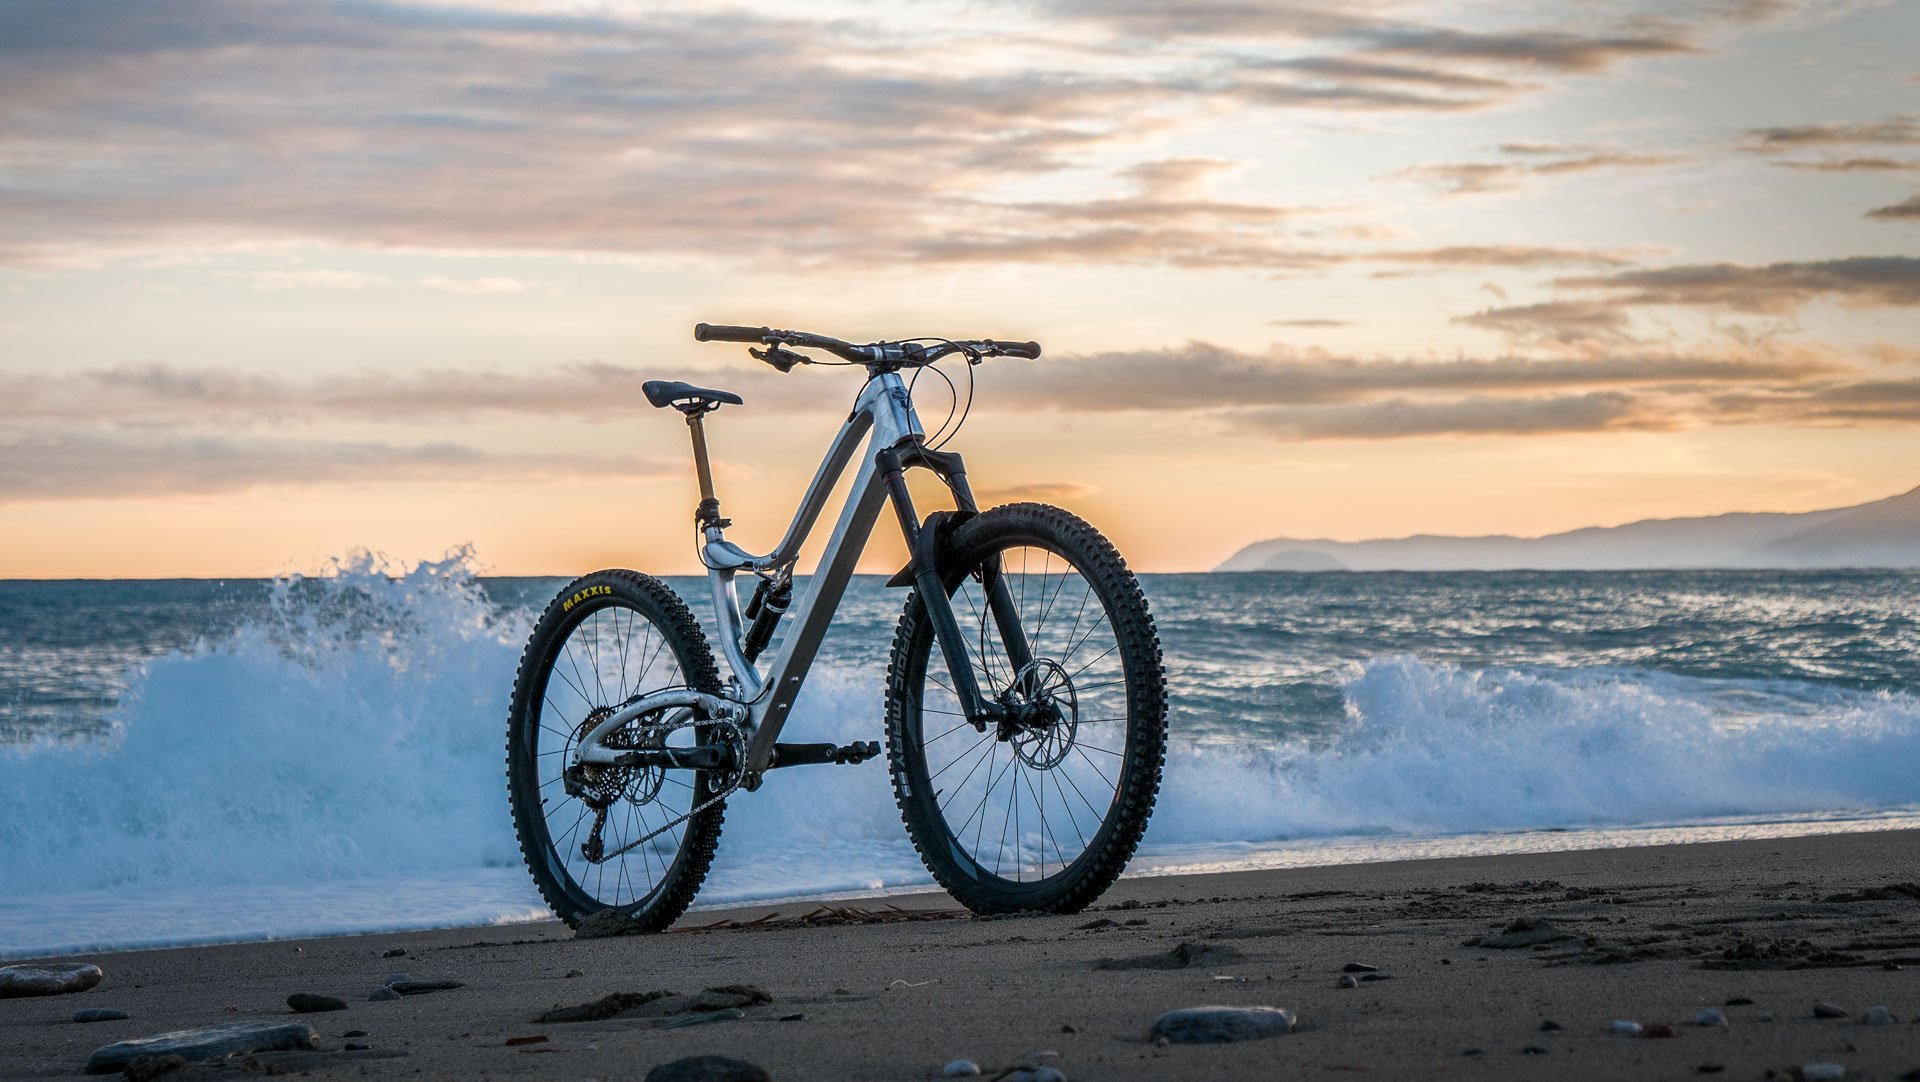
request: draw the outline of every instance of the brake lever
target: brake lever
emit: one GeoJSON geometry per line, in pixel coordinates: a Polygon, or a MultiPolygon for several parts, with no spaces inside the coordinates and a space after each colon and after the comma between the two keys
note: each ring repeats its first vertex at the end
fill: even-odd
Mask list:
{"type": "Polygon", "coordinates": [[[775,344],[764,350],[749,347],[749,355],[770,365],[783,374],[790,372],[795,365],[813,363],[806,356],[775,344]]]}

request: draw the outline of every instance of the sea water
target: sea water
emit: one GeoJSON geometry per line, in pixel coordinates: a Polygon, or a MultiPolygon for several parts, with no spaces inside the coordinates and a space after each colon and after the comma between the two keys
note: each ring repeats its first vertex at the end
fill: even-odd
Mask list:
{"type": "MultiPolygon", "coordinates": [[[[1920,826],[1920,572],[1610,572],[1143,575],[1171,674],[1170,745],[1167,778],[1133,875],[1920,826]]],[[[316,576],[269,581],[0,582],[0,956],[529,920],[546,916],[513,841],[503,766],[504,717],[515,666],[534,617],[564,580],[480,578],[461,554],[402,570],[359,556],[316,576]]],[[[701,904],[889,892],[930,885],[903,833],[883,763],[794,769],[731,801],[719,855],[701,904]]],[[[784,735],[800,741],[880,739],[885,655],[903,592],[857,578],[784,735]]],[[[669,580],[705,619],[705,580],[669,580]]]]}

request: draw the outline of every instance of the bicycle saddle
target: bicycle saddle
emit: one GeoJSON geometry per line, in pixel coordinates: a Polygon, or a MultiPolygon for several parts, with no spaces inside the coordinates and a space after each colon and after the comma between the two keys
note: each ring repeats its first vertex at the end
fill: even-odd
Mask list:
{"type": "Polygon", "coordinates": [[[736,394],[722,390],[701,388],[679,381],[652,380],[644,383],[642,389],[647,400],[656,408],[664,408],[680,402],[695,402],[706,408],[713,408],[721,404],[744,404],[742,398],[736,394]]]}

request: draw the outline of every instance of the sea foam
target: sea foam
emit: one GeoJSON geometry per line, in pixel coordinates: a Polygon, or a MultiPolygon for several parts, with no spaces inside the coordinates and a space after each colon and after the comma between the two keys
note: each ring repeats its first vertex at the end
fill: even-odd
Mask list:
{"type": "MultiPolygon", "coordinates": [[[[111,716],[111,738],[93,745],[45,742],[0,749],[0,882],[0,954],[525,920],[544,912],[521,865],[511,827],[502,761],[509,686],[533,614],[497,611],[487,600],[464,553],[394,574],[370,556],[345,561],[321,576],[277,581],[268,616],[217,642],[147,663],[111,716]]],[[[1349,723],[1331,742],[1198,745],[1173,732],[1166,778],[1140,867],[1252,865],[1259,847],[1308,839],[1403,836],[1883,811],[1920,803],[1920,702],[1908,695],[1800,683],[1690,679],[1644,670],[1465,669],[1396,656],[1355,664],[1343,683],[1349,723]]],[[[890,889],[930,883],[905,837],[882,763],[859,768],[812,767],[772,775],[761,792],[736,797],[703,902],[890,889]]],[[[872,670],[815,672],[795,709],[789,740],[877,739],[883,694],[878,651],[872,670]]]]}

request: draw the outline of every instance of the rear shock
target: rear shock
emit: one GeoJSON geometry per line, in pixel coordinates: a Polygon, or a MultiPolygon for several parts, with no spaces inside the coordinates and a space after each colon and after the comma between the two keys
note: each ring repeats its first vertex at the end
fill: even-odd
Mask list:
{"type": "Polygon", "coordinates": [[[785,614],[791,601],[792,585],[790,576],[784,574],[775,579],[761,578],[742,615],[751,622],[742,643],[742,653],[748,661],[756,659],[769,643],[781,617],[785,614]]]}

